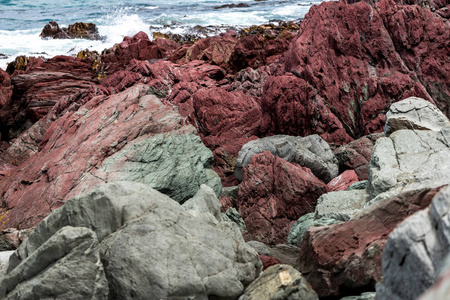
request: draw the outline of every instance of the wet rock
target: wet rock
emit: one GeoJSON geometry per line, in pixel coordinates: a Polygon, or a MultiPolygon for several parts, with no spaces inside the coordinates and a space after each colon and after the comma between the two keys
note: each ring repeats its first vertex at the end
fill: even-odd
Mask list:
{"type": "Polygon", "coordinates": [[[403,129],[439,131],[443,127],[450,126],[450,121],[438,108],[431,103],[423,99],[415,97],[411,97],[391,105],[389,110],[386,115],[386,123],[384,132],[386,136],[388,136],[395,131],[403,129]]]}
{"type": "Polygon", "coordinates": [[[318,293],[319,297],[334,296],[342,296],[352,290],[373,290],[376,282],[380,281],[382,276],[381,261],[382,252],[390,232],[407,217],[428,206],[438,189],[424,189],[419,191],[413,191],[394,196],[369,207],[348,221],[340,224],[321,227],[310,227],[303,237],[299,260],[299,268],[313,288],[318,293]]]}
{"type": "Polygon", "coordinates": [[[300,216],[313,211],[318,197],[328,190],[326,185],[321,181],[307,168],[286,161],[266,151],[253,155],[250,164],[243,169],[243,177],[242,182],[239,186],[239,192],[237,201],[238,209],[244,220],[250,235],[256,240],[269,244],[284,243],[292,225],[300,216]]]}
{"type": "Polygon", "coordinates": [[[77,22],[71,25],[67,28],[60,28],[58,23],[54,21],[50,21],[47,25],[45,25],[40,35],[41,38],[64,39],[81,39],[98,40],[102,39],[98,32],[96,25],[92,23],[77,22]]]}
{"type": "Polygon", "coordinates": [[[321,138],[317,135],[313,135],[305,137],[298,137],[282,135],[277,135],[251,141],[243,146],[239,153],[236,163],[235,177],[240,181],[242,177],[242,168],[249,164],[253,155],[269,150],[272,154],[281,158],[288,162],[292,162],[304,167],[308,168],[320,179],[325,182],[329,182],[333,178],[337,176],[338,169],[337,162],[328,144],[321,138]]]}
{"type": "Polygon", "coordinates": [[[214,9],[233,8],[238,8],[251,7],[247,4],[243,3],[236,4],[232,3],[234,4],[227,4],[219,6],[214,7],[214,9]]]}
{"type": "Polygon", "coordinates": [[[377,294],[376,299],[415,299],[434,284],[442,267],[450,245],[448,237],[450,229],[449,227],[448,212],[450,208],[450,189],[446,186],[435,196],[429,208],[418,212],[400,224],[390,235],[383,252],[383,259],[382,263],[383,271],[383,280],[377,286],[377,294]]]}
{"type": "Polygon", "coordinates": [[[274,265],[263,272],[261,276],[259,277],[247,287],[243,295],[238,299],[241,300],[271,299],[302,300],[315,300],[319,299],[317,295],[306,280],[301,273],[296,270],[291,266],[287,265],[274,265]]]}

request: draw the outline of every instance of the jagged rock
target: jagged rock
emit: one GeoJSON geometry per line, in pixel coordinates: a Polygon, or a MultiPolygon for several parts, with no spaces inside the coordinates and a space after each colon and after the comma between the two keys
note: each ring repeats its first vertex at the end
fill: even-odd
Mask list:
{"type": "Polygon", "coordinates": [[[127,180],[143,182],[171,195],[181,202],[193,197],[201,184],[211,185],[220,196],[220,178],[209,168],[213,158],[211,151],[204,146],[192,126],[183,126],[179,115],[173,107],[164,105],[151,91],[150,87],[143,85],[136,85],[123,92],[109,97],[101,95],[92,98],[83,105],[68,111],[51,124],[37,153],[32,156],[19,168],[14,169],[9,176],[0,183],[0,190],[4,191],[3,200],[10,209],[7,227],[15,227],[28,228],[38,223],[52,210],[62,205],[65,200],[93,188],[106,181],[127,180]]]}
{"type": "MultiPolygon", "coordinates": [[[[298,270],[302,272],[315,291],[319,294],[319,297],[340,296],[352,290],[373,290],[376,283],[381,280],[381,258],[383,249],[389,234],[395,227],[407,217],[428,206],[433,196],[437,193],[437,189],[422,189],[424,190],[404,193],[391,198],[383,200],[369,207],[348,221],[343,223],[321,227],[310,227],[304,235],[299,258],[299,266],[298,270]]],[[[403,283],[409,284],[408,280],[403,283]]]]}
{"type": "Polygon", "coordinates": [[[317,202],[315,214],[315,219],[328,218],[334,219],[340,221],[347,221],[350,219],[364,208],[364,206],[369,198],[369,194],[364,190],[351,190],[349,191],[341,191],[331,192],[321,195],[317,202]]]}
{"type": "Polygon", "coordinates": [[[377,284],[377,294],[376,299],[382,300],[387,299],[399,300],[416,299],[436,282],[438,275],[442,268],[450,246],[450,241],[449,237],[450,229],[449,225],[450,197],[450,187],[445,187],[435,196],[429,208],[418,212],[400,224],[390,235],[383,252],[382,268],[383,272],[383,280],[377,284]]]}
{"type": "Polygon", "coordinates": [[[260,277],[259,277],[247,287],[243,295],[238,300],[250,300],[265,299],[272,300],[276,299],[285,300],[317,300],[319,299],[317,295],[306,280],[301,273],[296,270],[291,266],[287,265],[274,265],[265,270],[260,277]]]}
{"type": "Polygon", "coordinates": [[[372,150],[377,139],[384,136],[382,133],[375,133],[360,138],[347,144],[341,146],[333,150],[333,154],[334,153],[339,163],[340,170],[345,170],[350,169],[355,171],[358,175],[358,179],[362,181],[368,179],[369,175],[369,169],[372,151],[372,150]]]}
{"type": "Polygon", "coordinates": [[[363,180],[365,181],[360,181],[353,184],[347,188],[348,191],[353,190],[363,190],[367,189],[368,184],[368,180],[363,180]]]}
{"type": "Polygon", "coordinates": [[[7,265],[9,261],[9,257],[15,252],[13,251],[0,251],[0,277],[1,279],[2,273],[6,271],[7,265]]]}
{"type": "Polygon", "coordinates": [[[426,291],[418,300],[433,300],[438,299],[447,300],[449,299],[450,291],[449,279],[450,277],[450,256],[447,255],[440,268],[435,284],[426,291]]]}
{"type": "MultiPolygon", "coordinates": [[[[0,231],[0,251],[12,250],[17,249],[20,245],[28,236],[32,230],[33,229],[18,230],[14,228],[8,228],[0,231]]],[[[2,221],[0,219],[0,228],[1,226],[2,221]]]]}
{"type": "Polygon", "coordinates": [[[5,70],[0,69],[0,109],[2,109],[5,104],[9,101],[12,95],[12,89],[11,80],[9,74],[4,71],[5,70]]]}
{"type": "Polygon", "coordinates": [[[445,184],[450,183],[450,167],[448,158],[450,154],[450,127],[444,127],[439,131],[407,130],[397,130],[388,137],[377,140],[371,160],[368,190],[371,196],[371,202],[375,202],[382,198],[397,194],[402,190],[405,191],[419,189],[426,187],[434,188],[445,184]]]}
{"type": "Polygon", "coordinates": [[[331,180],[327,185],[328,186],[330,191],[340,191],[345,190],[353,184],[357,182],[358,182],[358,177],[355,171],[353,170],[347,170],[343,172],[343,173],[336,177],[331,180]]]}
{"type": "Polygon", "coordinates": [[[326,185],[321,181],[307,168],[288,162],[281,158],[273,155],[268,150],[253,156],[249,164],[243,170],[242,182],[239,186],[239,192],[237,201],[238,209],[245,222],[248,232],[253,239],[261,241],[267,244],[276,244],[285,242],[291,226],[300,216],[313,211],[318,197],[328,190],[326,185]]]}
{"type": "Polygon", "coordinates": [[[72,24],[67,28],[60,28],[58,23],[54,21],[50,21],[49,24],[45,25],[41,32],[40,37],[44,38],[63,39],[73,39],[77,38],[95,40],[99,40],[103,38],[98,34],[98,30],[95,24],[91,23],[75,22],[77,23],[72,24]]]}
{"type": "Polygon", "coordinates": [[[281,158],[288,162],[292,162],[304,167],[309,168],[313,173],[317,177],[325,182],[329,182],[330,180],[338,175],[338,170],[337,161],[332,152],[328,144],[318,135],[313,135],[305,137],[298,137],[282,135],[277,135],[263,138],[251,141],[244,145],[240,151],[236,163],[235,175],[238,180],[242,180],[242,169],[249,164],[253,155],[265,151],[270,151],[273,155],[281,158]]]}
{"type": "MultiPolygon", "coordinates": [[[[62,231],[69,229],[76,232],[85,232],[99,241],[91,244],[87,252],[69,252],[76,261],[83,261],[82,257],[92,255],[101,259],[109,288],[109,299],[149,299],[172,299],[179,297],[234,299],[244,291],[244,287],[257,277],[261,269],[261,263],[256,252],[245,243],[237,227],[230,222],[218,222],[212,223],[201,215],[195,217],[169,197],[145,185],[131,182],[115,182],[102,185],[86,194],[68,200],[65,205],[55,210],[41,222],[10,260],[7,274],[1,279],[3,295],[12,283],[17,274],[21,274],[23,279],[33,278],[36,273],[45,277],[50,270],[44,270],[48,263],[46,258],[51,258],[54,266],[63,266],[63,262],[71,262],[70,257],[63,257],[59,251],[46,254],[47,245],[53,245],[53,249],[63,249],[73,245],[57,238],[62,231]],[[35,265],[34,272],[27,270],[35,265]]],[[[81,288],[89,287],[95,283],[95,272],[89,272],[94,278],[85,278],[90,281],[85,285],[78,279],[73,279],[67,286],[77,285],[81,288]]],[[[59,272],[60,277],[69,278],[76,266],[59,272]]],[[[61,286],[61,280],[53,279],[56,284],[61,286]]],[[[80,249],[84,244],[74,245],[80,249]]],[[[24,284],[33,284],[33,279],[24,284]]]]}
{"type": "Polygon", "coordinates": [[[428,101],[415,97],[411,97],[391,105],[389,110],[386,114],[386,123],[384,132],[386,136],[388,136],[395,131],[403,129],[422,130],[427,130],[438,131],[445,127],[450,125],[450,121],[438,108],[428,101]]]}
{"type": "Polygon", "coordinates": [[[282,264],[282,262],[276,258],[271,256],[267,256],[265,255],[259,254],[259,258],[260,258],[263,265],[263,269],[261,270],[265,271],[268,268],[274,265],[281,264],[282,264]]]}
{"type": "Polygon", "coordinates": [[[50,297],[54,299],[108,299],[109,288],[99,253],[95,250],[98,246],[97,236],[90,228],[65,226],[60,228],[34,250],[23,257],[21,263],[15,266],[11,265],[11,259],[5,275],[0,277],[0,298],[5,299],[33,299],[50,297]]]}
{"type": "Polygon", "coordinates": [[[239,227],[241,231],[247,231],[247,229],[244,221],[242,217],[236,209],[237,208],[231,207],[229,208],[228,208],[226,212],[222,215],[222,219],[227,221],[236,223],[239,227]]]}
{"type": "Polygon", "coordinates": [[[342,221],[332,218],[322,217],[318,219],[315,219],[315,213],[308,213],[299,218],[296,223],[292,226],[287,239],[287,244],[296,246],[300,247],[303,240],[303,236],[310,227],[318,227],[325,226],[342,223],[342,221]]]}
{"type": "Polygon", "coordinates": [[[212,188],[204,184],[202,184],[196,194],[182,205],[183,209],[188,212],[194,216],[197,216],[205,214],[210,214],[214,217],[217,222],[222,220],[220,212],[220,208],[221,204],[212,188]]]}

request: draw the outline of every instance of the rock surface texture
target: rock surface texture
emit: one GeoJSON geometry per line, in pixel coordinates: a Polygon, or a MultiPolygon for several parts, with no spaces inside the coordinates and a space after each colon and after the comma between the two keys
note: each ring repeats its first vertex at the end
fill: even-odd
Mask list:
{"type": "MultiPolygon", "coordinates": [[[[171,299],[194,297],[198,299],[216,298],[221,299],[234,299],[243,293],[245,286],[249,284],[260,274],[261,263],[256,252],[245,243],[236,225],[232,223],[217,221],[209,211],[210,217],[194,216],[186,211],[174,200],[143,184],[128,182],[117,182],[100,186],[88,193],[71,199],[62,207],[57,209],[41,222],[10,260],[6,274],[0,276],[0,295],[9,299],[34,299],[40,297],[84,299],[171,299]]],[[[198,194],[196,202],[208,202],[198,194]]]]}
{"type": "Polygon", "coordinates": [[[439,192],[434,198],[429,208],[419,212],[408,218],[403,222],[390,234],[383,253],[383,281],[377,284],[377,295],[376,299],[416,299],[436,282],[438,276],[444,264],[450,245],[449,234],[450,230],[449,226],[450,194],[450,188],[446,187],[439,192]]]}

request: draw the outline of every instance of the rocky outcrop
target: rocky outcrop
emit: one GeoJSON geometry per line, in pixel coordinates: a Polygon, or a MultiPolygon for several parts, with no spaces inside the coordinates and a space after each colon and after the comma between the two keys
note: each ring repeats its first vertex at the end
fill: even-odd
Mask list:
{"type": "Polygon", "coordinates": [[[299,300],[317,300],[319,299],[317,295],[302,275],[302,274],[289,265],[275,265],[270,267],[247,288],[244,293],[238,300],[274,299],[299,300]]]}
{"type": "Polygon", "coordinates": [[[298,137],[282,135],[277,135],[251,141],[243,146],[239,153],[236,163],[236,168],[235,175],[238,180],[242,180],[242,169],[249,164],[253,155],[266,151],[270,151],[273,155],[281,158],[288,162],[292,162],[304,167],[309,168],[315,176],[326,183],[338,175],[338,170],[337,161],[332,152],[329,146],[322,138],[317,135],[313,135],[305,137],[298,137]]]}
{"type": "Polygon", "coordinates": [[[438,275],[442,268],[450,246],[448,236],[450,230],[448,213],[450,209],[450,190],[447,186],[438,193],[434,198],[429,208],[415,214],[400,224],[390,235],[383,252],[382,271],[383,269],[383,280],[377,286],[377,299],[416,299],[436,282],[438,275]]]}
{"type": "Polygon", "coordinates": [[[184,297],[234,299],[243,293],[245,287],[259,275],[261,263],[256,252],[244,242],[236,226],[228,222],[219,222],[213,218],[195,217],[170,198],[143,184],[127,182],[117,182],[103,185],[86,194],[71,199],[62,207],[53,211],[47,218],[42,221],[10,260],[7,273],[0,277],[0,294],[8,300],[18,296],[22,299],[29,299],[31,290],[34,297],[57,297],[65,292],[74,299],[85,297],[92,299],[147,299],[150,294],[152,299],[184,297]]]}
{"type": "Polygon", "coordinates": [[[444,127],[450,126],[450,121],[435,105],[423,99],[415,97],[411,97],[391,105],[389,110],[386,114],[386,123],[384,132],[386,136],[389,136],[392,132],[403,129],[440,131],[444,127]]]}
{"type": "Polygon", "coordinates": [[[291,225],[302,215],[313,211],[318,197],[328,190],[326,185],[321,181],[307,168],[286,161],[266,151],[253,155],[249,165],[243,169],[242,183],[240,184],[237,202],[239,212],[244,219],[249,234],[256,240],[269,244],[285,243],[291,225]]]}
{"type": "MultiPolygon", "coordinates": [[[[340,224],[321,227],[310,227],[303,236],[299,260],[299,269],[320,297],[344,295],[353,290],[373,290],[376,284],[382,277],[381,260],[382,252],[391,231],[407,217],[428,206],[438,189],[423,189],[423,190],[404,193],[382,201],[369,207],[348,221],[340,224]]],[[[387,255],[385,250],[383,255],[387,255]]]]}
{"type": "Polygon", "coordinates": [[[220,195],[220,178],[209,168],[213,158],[211,151],[204,146],[192,126],[183,126],[180,115],[170,106],[166,106],[153,94],[148,86],[137,85],[121,93],[108,97],[100,95],[93,98],[77,109],[68,111],[51,124],[37,153],[29,158],[20,168],[13,170],[9,176],[0,183],[3,200],[9,210],[8,227],[26,228],[35,225],[54,209],[62,205],[67,199],[107,181],[126,180],[145,183],[169,194],[181,202],[187,200],[195,194],[202,183],[209,184],[220,195]]]}
{"type": "Polygon", "coordinates": [[[54,21],[50,21],[47,25],[45,25],[39,37],[47,39],[49,38],[56,39],[81,39],[98,40],[102,39],[98,32],[96,25],[92,23],[77,22],[73,24],[68,26],[68,28],[60,28],[58,23],[54,21]]]}

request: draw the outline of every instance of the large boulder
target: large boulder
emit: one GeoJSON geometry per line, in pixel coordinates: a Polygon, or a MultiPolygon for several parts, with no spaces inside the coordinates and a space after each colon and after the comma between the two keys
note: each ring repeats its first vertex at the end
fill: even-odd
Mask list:
{"type": "Polygon", "coordinates": [[[335,296],[343,296],[353,291],[373,290],[376,283],[382,279],[381,264],[381,256],[389,234],[395,227],[407,217],[428,206],[439,189],[422,189],[424,190],[404,193],[382,201],[367,208],[348,221],[343,223],[321,227],[310,227],[303,236],[299,260],[299,269],[320,297],[335,296]]]}
{"type": "Polygon", "coordinates": [[[369,184],[368,189],[371,195],[371,201],[374,202],[382,198],[397,194],[402,190],[405,191],[429,187],[433,188],[446,184],[450,182],[450,167],[448,158],[450,154],[450,127],[445,127],[438,131],[408,130],[402,130],[396,131],[388,137],[379,139],[374,148],[370,166],[369,184]]]}
{"type": "Polygon", "coordinates": [[[423,99],[415,97],[411,97],[404,100],[392,104],[389,110],[386,114],[386,123],[384,132],[387,137],[393,132],[402,129],[425,130],[438,131],[442,128],[450,125],[449,119],[433,104],[423,99]]]}
{"type": "Polygon", "coordinates": [[[318,135],[313,135],[305,137],[298,137],[282,135],[276,135],[251,141],[244,145],[240,151],[236,163],[235,175],[238,180],[242,180],[242,169],[249,164],[253,155],[266,151],[270,151],[273,155],[281,158],[288,162],[292,162],[310,169],[316,177],[327,183],[332,179],[338,175],[338,167],[336,159],[328,144],[318,135]]]}
{"type": "Polygon", "coordinates": [[[300,216],[313,211],[319,196],[327,191],[326,185],[315,176],[309,169],[294,163],[290,163],[279,157],[273,155],[268,150],[253,156],[249,164],[243,170],[242,184],[240,184],[237,201],[238,209],[244,220],[249,234],[255,239],[268,244],[285,243],[290,227],[300,216]]]}
{"type": "Polygon", "coordinates": [[[246,289],[244,294],[238,300],[255,300],[264,299],[273,300],[277,299],[282,300],[317,300],[319,299],[315,291],[311,287],[302,274],[289,265],[274,265],[265,270],[260,277],[259,277],[246,289]]]}
{"type": "Polygon", "coordinates": [[[321,195],[317,201],[317,204],[315,212],[315,219],[328,218],[334,219],[340,221],[347,221],[361,211],[369,198],[369,196],[365,189],[360,190],[340,191],[331,192],[321,195]]]}
{"type": "Polygon", "coordinates": [[[439,192],[434,198],[429,208],[419,212],[408,218],[397,227],[390,235],[383,252],[382,271],[383,269],[383,280],[377,286],[377,294],[376,299],[390,299],[399,300],[416,299],[436,282],[439,273],[443,266],[450,247],[450,241],[449,237],[450,229],[449,225],[450,197],[450,188],[446,187],[439,192]]]}
{"type": "Polygon", "coordinates": [[[116,182],[102,185],[86,194],[68,200],[64,206],[55,210],[39,224],[10,260],[7,272],[0,280],[2,296],[26,295],[30,291],[35,292],[34,297],[58,297],[51,288],[58,287],[63,290],[76,286],[72,293],[76,293],[79,289],[92,291],[91,287],[99,287],[94,291],[101,291],[105,298],[90,296],[94,299],[169,299],[193,297],[197,299],[236,299],[259,274],[262,265],[256,252],[245,243],[237,227],[233,223],[217,221],[213,218],[195,217],[176,202],[165,195],[143,184],[128,182],[116,182]],[[89,244],[77,237],[77,233],[93,239],[89,244]],[[70,280],[70,284],[64,285],[55,276],[70,280]],[[48,290],[37,288],[44,283],[49,284],[48,290]],[[41,281],[41,278],[53,278],[52,282],[41,281]],[[80,279],[78,275],[86,276],[80,279]]]}
{"type": "Polygon", "coordinates": [[[142,182],[166,192],[181,202],[191,198],[197,191],[201,184],[209,184],[220,195],[220,178],[209,168],[213,158],[211,151],[204,146],[192,126],[183,126],[180,116],[173,107],[164,105],[152,92],[150,87],[143,85],[136,85],[123,92],[108,97],[100,95],[92,98],[83,105],[67,111],[49,126],[38,152],[26,160],[20,167],[13,170],[8,177],[0,183],[0,188],[3,192],[3,200],[9,210],[9,217],[6,227],[17,227],[27,228],[35,225],[54,209],[62,205],[64,201],[107,181],[120,180],[128,180],[142,182]]]}

